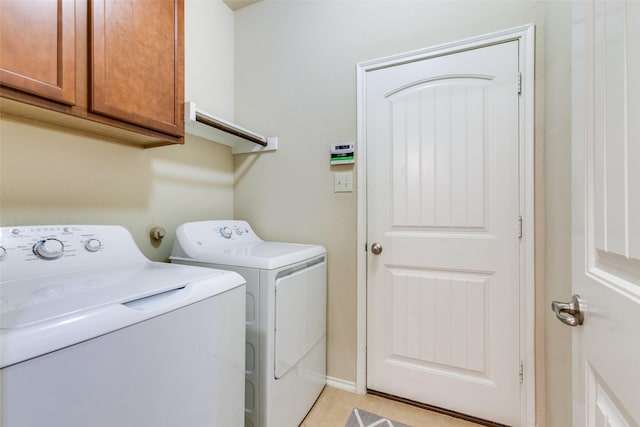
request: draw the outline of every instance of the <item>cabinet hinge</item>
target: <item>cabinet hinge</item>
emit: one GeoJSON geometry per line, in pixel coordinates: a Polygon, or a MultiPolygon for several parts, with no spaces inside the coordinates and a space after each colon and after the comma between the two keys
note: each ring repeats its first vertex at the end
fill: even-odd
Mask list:
{"type": "Polygon", "coordinates": [[[517,92],[520,96],[522,93],[522,73],[519,72],[518,74],[517,81],[517,92]]]}
{"type": "Polygon", "coordinates": [[[524,362],[520,361],[519,368],[519,380],[521,385],[523,383],[524,375],[524,370],[523,363],[524,362]]]}
{"type": "Polygon", "coordinates": [[[522,238],[523,236],[523,219],[521,215],[519,216],[518,217],[518,238],[522,238]]]}

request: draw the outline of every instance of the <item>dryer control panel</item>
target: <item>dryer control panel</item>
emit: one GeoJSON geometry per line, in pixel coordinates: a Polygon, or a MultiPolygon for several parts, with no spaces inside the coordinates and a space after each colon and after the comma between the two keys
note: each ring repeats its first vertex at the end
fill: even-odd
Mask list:
{"type": "MultiPolygon", "coordinates": [[[[250,226],[246,221],[236,220],[216,220],[212,221],[206,221],[208,230],[207,234],[210,234],[210,230],[214,230],[214,236],[216,241],[220,237],[226,240],[248,243],[261,241],[261,239],[257,237],[250,226]]],[[[192,225],[197,223],[188,223],[188,228],[195,227],[201,227],[198,225],[192,225]]]]}
{"type": "Polygon", "coordinates": [[[211,220],[207,221],[191,222],[180,225],[177,229],[173,255],[176,255],[176,244],[181,245],[180,252],[182,256],[187,255],[194,259],[205,247],[208,250],[223,250],[227,248],[260,243],[264,241],[258,237],[252,229],[248,222],[241,220],[211,220]]]}
{"type": "Polygon", "coordinates": [[[251,237],[252,231],[248,224],[234,224],[224,223],[221,225],[216,227],[216,231],[225,239],[230,239],[233,237],[239,238],[243,236],[248,236],[244,238],[247,239],[251,237]]]}

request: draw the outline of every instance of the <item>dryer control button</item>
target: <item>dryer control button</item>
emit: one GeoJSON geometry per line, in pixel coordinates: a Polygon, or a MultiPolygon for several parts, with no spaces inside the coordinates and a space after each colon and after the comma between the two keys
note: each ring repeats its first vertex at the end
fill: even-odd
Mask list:
{"type": "Polygon", "coordinates": [[[221,236],[227,239],[229,239],[232,235],[232,231],[230,227],[226,226],[222,228],[221,227],[220,232],[221,236]]]}

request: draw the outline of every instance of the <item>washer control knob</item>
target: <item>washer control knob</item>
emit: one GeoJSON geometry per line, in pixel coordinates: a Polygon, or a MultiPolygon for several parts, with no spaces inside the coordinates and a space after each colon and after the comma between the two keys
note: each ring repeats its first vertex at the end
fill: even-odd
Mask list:
{"type": "Polygon", "coordinates": [[[49,238],[42,240],[38,241],[33,247],[33,251],[35,255],[42,259],[55,259],[61,257],[64,253],[64,247],[63,243],[59,240],[54,238],[49,238]]]}
{"type": "Polygon", "coordinates": [[[1,261],[6,257],[7,253],[5,248],[1,246],[0,247],[0,261],[1,261]]]}
{"type": "Polygon", "coordinates": [[[243,233],[243,229],[239,227],[235,227],[235,231],[238,236],[241,236],[243,233]]]}
{"type": "Polygon", "coordinates": [[[220,229],[220,233],[222,236],[223,237],[227,239],[231,238],[232,234],[232,231],[230,227],[226,226],[220,229]]]}
{"type": "Polygon", "coordinates": [[[90,239],[86,241],[84,246],[87,251],[92,252],[96,252],[101,248],[101,244],[100,240],[93,238],[90,239]]]}

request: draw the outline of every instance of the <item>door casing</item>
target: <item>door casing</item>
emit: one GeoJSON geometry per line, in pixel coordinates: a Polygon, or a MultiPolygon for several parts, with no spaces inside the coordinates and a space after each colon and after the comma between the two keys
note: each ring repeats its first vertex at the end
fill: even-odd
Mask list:
{"type": "Polygon", "coordinates": [[[522,217],[522,236],[520,244],[520,259],[521,263],[520,278],[520,351],[523,363],[522,383],[522,426],[535,426],[535,320],[534,207],[534,68],[535,28],[533,24],[521,26],[459,41],[364,62],[357,64],[357,186],[358,190],[357,199],[357,339],[356,393],[365,394],[366,390],[367,257],[365,249],[367,242],[367,177],[366,139],[366,95],[367,73],[377,69],[483,47],[498,43],[517,40],[519,44],[519,67],[521,71],[520,88],[520,108],[519,163],[520,210],[522,217]]]}

